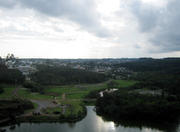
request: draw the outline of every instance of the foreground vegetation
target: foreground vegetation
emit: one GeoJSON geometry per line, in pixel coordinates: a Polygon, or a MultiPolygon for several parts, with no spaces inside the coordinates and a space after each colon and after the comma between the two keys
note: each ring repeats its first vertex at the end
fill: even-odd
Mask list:
{"type": "Polygon", "coordinates": [[[11,100],[0,100],[0,119],[3,120],[7,121],[12,120],[14,121],[16,118],[16,116],[19,116],[25,113],[26,110],[33,109],[34,107],[34,105],[32,104],[33,103],[27,100],[17,99],[13,99],[11,100]]]}

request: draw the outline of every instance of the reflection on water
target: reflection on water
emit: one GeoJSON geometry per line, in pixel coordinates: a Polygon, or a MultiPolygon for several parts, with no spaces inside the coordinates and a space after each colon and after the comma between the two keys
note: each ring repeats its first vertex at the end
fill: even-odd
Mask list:
{"type": "Polygon", "coordinates": [[[92,106],[88,106],[87,108],[88,112],[86,117],[82,120],[80,122],[74,123],[38,123],[21,123],[19,127],[18,124],[14,130],[9,130],[9,127],[6,127],[7,131],[8,132],[176,132],[180,132],[180,128],[178,128],[174,131],[175,130],[171,131],[172,129],[166,131],[166,130],[163,131],[151,128],[140,126],[142,127],[138,127],[129,125],[118,125],[111,121],[104,121],[101,117],[96,115],[96,114],[93,110],[94,107],[92,106]]]}

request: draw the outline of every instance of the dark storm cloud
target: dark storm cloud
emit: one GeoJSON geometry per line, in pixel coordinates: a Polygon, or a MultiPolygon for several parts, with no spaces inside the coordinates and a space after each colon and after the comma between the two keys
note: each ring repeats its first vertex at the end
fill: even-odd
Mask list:
{"type": "Polygon", "coordinates": [[[168,4],[164,7],[158,7],[151,5],[146,4],[139,1],[134,1],[131,7],[131,10],[136,17],[137,19],[140,31],[143,32],[149,33],[149,37],[150,36],[149,40],[156,48],[157,49],[151,51],[154,52],[163,52],[180,51],[180,14],[179,10],[180,6],[180,1],[178,0],[169,0],[168,4]]]}
{"type": "Polygon", "coordinates": [[[106,37],[110,35],[106,29],[100,24],[99,19],[98,13],[95,10],[95,2],[94,4],[93,0],[0,0],[0,6],[3,7],[7,7],[5,8],[12,7],[18,5],[19,5],[24,8],[32,9],[48,16],[55,17],[59,17],[67,19],[72,21],[80,25],[81,27],[89,32],[93,33],[99,37],[106,37]]]}
{"type": "Polygon", "coordinates": [[[134,0],[136,1],[132,3],[131,7],[131,11],[133,12],[136,17],[139,24],[139,27],[142,32],[150,31],[152,29],[156,26],[158,19],[158,15],[159,17],[160,10],[159,10],[155,8],[154,9],[152,5],[149,5],[145,4],[138,0],[134,0]]]}

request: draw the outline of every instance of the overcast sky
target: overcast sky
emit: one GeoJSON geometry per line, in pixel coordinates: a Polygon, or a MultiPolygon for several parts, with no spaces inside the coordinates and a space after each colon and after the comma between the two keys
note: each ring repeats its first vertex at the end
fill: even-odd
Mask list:
{"type": "Polygon", "coordinates": [[[133,57],[180,57],[180,0],[0,0],[0,56],[4,57],[9,53],[13,53],[16,57],[31,58],[110,58],[133,57]]]}

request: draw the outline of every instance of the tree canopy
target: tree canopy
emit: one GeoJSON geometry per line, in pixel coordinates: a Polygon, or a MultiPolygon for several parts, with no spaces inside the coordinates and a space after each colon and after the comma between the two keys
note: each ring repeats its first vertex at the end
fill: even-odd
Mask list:
{"type": "Polygon", "coordinates": [[[37,72],[31,75],[32,81],[36,82],[40,84],[49,85],[59,85],[70,84],[87,83],[98,83],[106,80],[108,78],[103,74],[98,73],[82,70],[78,69],[74,69],[67,67],[48,66],[45,65],[40,65],[37,67],[38,71],[37,72]]]}

